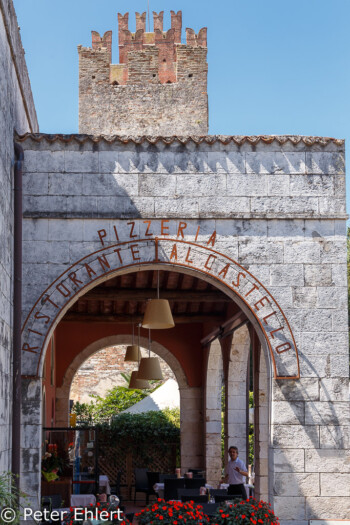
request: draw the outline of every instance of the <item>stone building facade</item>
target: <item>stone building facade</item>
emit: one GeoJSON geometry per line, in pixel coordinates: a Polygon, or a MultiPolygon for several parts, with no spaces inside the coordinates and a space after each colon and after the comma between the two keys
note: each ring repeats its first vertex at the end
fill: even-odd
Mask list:
{"type": "Polygon", "coordinates": [[[119,25],[119,64],[112,64],[112,31],[107,31],[101,38],[98,32],[92,31],[92,48],[79,46],[79,132],[88,134],[151,135],[171,136],[176,135],[204,135],[208,133],[207,56],[207,28],[201,29],[197,36],[192,29],[186,29],[187,45],[181,44],[182,14],[171,11],[171,27],[167,32],[163,31],[163,12],[154,14],[154,33],[146,32],[146,13],[136,13],[136,33],[131,33],[128,28],[129,14],[118,15],[119,25]]]}
{"type": "Polygon", "coordinates": [[[13,167],[15,157],[13,137],[15,131],[21,133],[32,131],[38,131],[37,119],[26,65],[16,15],[11,1],[0,0],[0,142],[0,235],[0,471],[9,471],[11,467],[11,419],[12,415],[11,406],[12,395],[13,305],[14,202],[13,197],[14,184],[13,167]]]}
{"type": "MultiPolygon", "coordinates": [[[[32,435],[28,455],[40,453],[40,377],[46,342],[70,305],[90,287],[115,275],[147,268],[175,269],[187,275],[197,275],[226,292],[248,317],[261,343],[257,407],[257,493],[270,501],[283,524],[307,525],[311,518],[346,519],[350,511],[348,360],[346,257],[346,223],[344,185],[344,144],[341,140],[306,137],[217,137],[154,140],[142,138],[117,139],[31,135],[19,139],[24,151],[24,251],[25,255],[23,359],[24,397],[30,391],[31,401],[25,408],[23,433],[32,435]]],[[[221,389],[220,357],[223,343],[214,342],[203,350],[208,353],[206,384],[190,381],[190,371],[158,342],[153,350],[168,361],[180,385],[182,424],[182,467],[198,458],[198,465],[206,467],[208,480],[216,482],[220,473],[217,463],[222,408],[217,403],[221,389]]],[[[228,400],[228,438],[239,442],[244,458],[245,377],[249,336],[247,330],[233,337],[226,380],[228,400]]],[[[23,475],[23,488],[36,497],[41,475],[35,466],[23,475]]]]}

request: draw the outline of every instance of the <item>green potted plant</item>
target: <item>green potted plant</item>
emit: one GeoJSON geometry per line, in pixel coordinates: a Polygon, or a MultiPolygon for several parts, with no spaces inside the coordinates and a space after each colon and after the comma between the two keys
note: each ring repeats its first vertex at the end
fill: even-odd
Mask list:
{"type": "Polygon", "coordinates": [[[193,501],[184,503],[176,501],[166,501],[158,499],[156,503],[143,509],[140,513],[136,513],[136,517],[139,525],[191,525],[210,525],[209,517],[204,514],[203,509],[200,505],[196,505],[193,501]]]}
{"type": "Polygon", "coordinates": [[[41,469],[42,474],[46,481],[50,482],[59,479],[59,474],[63,472],[64,466],[64,460],[59,457],[58,453],[57,444],[48,444],[47,451],[43,455],[41,469]]]}
{"type": "Polygon", "coordinates": [[[279,525],[278,517],[276,517],[269,503],[263,501],[259,501],[254,498],[249,498],[246,500],[223,504],[219,507],[213,519],[212,523],[216,525],[232,525],[233,523],[239,525],[279,525]]]}

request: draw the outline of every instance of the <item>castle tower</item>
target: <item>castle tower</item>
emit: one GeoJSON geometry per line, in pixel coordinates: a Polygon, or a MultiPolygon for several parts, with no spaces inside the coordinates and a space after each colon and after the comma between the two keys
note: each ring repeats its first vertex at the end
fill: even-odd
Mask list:
{"type": "Polygon", "coordinates": [[[79,60],[79,132],[84,134],[129,135],[160,135],[164,136],[183,135],[206,135],[208,130],[207,61],[207,28],[200,29],[198,35],[191,29],[186,29],[186,44],[181,44],[182,22],[182,13],[171,11],[171,29],[163,30],[163,12],[153,13],[154,31],[150,33],[146,32],[146,13],[136,13],[136,33],[129,32],[129,12],[124,15],[118,14],[119,64],[111,64],[112,32],[108,31],[101,37],[98,32],[92,31],[92,48],[78,46],[79,60]]]}

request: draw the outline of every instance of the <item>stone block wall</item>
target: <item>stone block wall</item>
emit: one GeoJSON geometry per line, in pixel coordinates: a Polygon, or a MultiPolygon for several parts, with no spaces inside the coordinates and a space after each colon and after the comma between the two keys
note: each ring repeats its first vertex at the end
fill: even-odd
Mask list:
{"type": "Polygon", "coordinates": [[[163,31],[163,13],[154,13],[154,33],[146,33],[146,13],[136,13],[137,33],[131,33],[128,28],[128,13],[123,16],[119,14],[119,46],[120,64],[111,64],[112,32],[108,31],[101,37],[96,31],[92,31],[92,48],[78,46],[79,58],[79,131],[86,134],[157,135],[169,136],[178,135],[205,135],[208,130],[207,64],[206,60],[207,48],[206,28],[201,29],[197,36],[192,29],[187,29],[187,45],[181,44],[182,14],[172,12],[171,21],[172,27],[167,32],[163,31]]]}
{"type": "Polygon", "coordinates": [[[0,154],[0,326],[0,472],[11,470],[11,443],[12,359],[12,308],[13,286],[13,228],[14,222],[13,211],[13,171],[14,153],[13,138],[14,130],[20,133],[38,130],[35,111],[18,26],[17,20],[11,0],[0,0],[0,139],[1,143],[0,154]]]}
{"type": "MultiPolygon", "coordinates": [[[[36,136],[21,141],[25,151],[24,253],[25,257],[24,296],[24,318],[47,286],[78,260],[102,248],[98,230],[104,230],[104,246],[115,244],[115,227],[121,242],[130,240],[130,222],[134,223],[135,238],[143,239],[148,224],[153,236],[162,236],[162,220],[167,222],[169,236],[177,238],[180,223],[185,225],[185,240],[205,245],[215,229],[216,235],[215,250],[232,258],[253,274],[271,293],[284,311],[293,332],[299,352],[300,380],[273,380],[271,358],[267,355],[267,374],[271,388],[269,411],[265,410],[264,428],[268,427],[268,457],[264,458],[269,469],[269,498],[284,525],[293,520],[302,525],[312,518],[346,519],[350,514],[350,499],[342,480],[347,480],[349,459],[348,342],[347,308],[344,143],[336,140],[293,137],[228,138],[208,137],[202,141],[178,140],[151,142],[145,139],[122,141],[92,140],[77,136],[68,138],[36,136]]],[[[27,374],[35,356],[26,352],[24,363],[27,374]]]]}

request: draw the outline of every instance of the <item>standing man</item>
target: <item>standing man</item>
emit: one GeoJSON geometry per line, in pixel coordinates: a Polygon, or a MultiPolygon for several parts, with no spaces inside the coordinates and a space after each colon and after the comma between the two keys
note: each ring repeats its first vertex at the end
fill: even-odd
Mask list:
{"type": "Polygon", "coordinates": [[[245,477],[248,478],[247,468],[243,461],[238,458],[238,448],[235,446],[231,446],[228,450],[230,460],[227,465],[226,474],[224,481],[229,483],[228,491],[228,495],[241,495],[243,500],[247,498],[246,490],[244,486],[245,477]]]}

